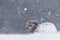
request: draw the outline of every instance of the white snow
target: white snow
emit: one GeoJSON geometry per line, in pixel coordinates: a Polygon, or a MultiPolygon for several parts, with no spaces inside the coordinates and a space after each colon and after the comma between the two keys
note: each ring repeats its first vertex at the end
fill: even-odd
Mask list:
{"type": "Polygon", "coordinates": [[[18,34],[12,35],[4,35],[6,34],[2,35],[4,34],[0,34],[0,40],[60,40],[60,33],[34,33],[36,34],[31,34],[27,35],[29,34],[25,35],[20,35],[22,34],[16,35],[18,34]]]}
{"type": "Polygon", "coordinates": [[[27,11],[27,8],[24,8],[24,11],[27,11]]]}

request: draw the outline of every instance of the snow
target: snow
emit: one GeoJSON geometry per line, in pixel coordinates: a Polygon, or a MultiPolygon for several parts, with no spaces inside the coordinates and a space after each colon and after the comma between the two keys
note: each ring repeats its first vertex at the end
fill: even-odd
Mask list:
{"type": "Polygon", "coordinates": [[[24,11],[27,11],[27,8],[24,8],[24,11]]]}
{"type": "Polygon", "coordinates": [[[20,35],[14,34],[15,35],[11,34],[11,35],[0,34],[0,40],[60,40],[60,33],[36,33],[34,34],[28,34],[24,35],[18,34],[20,35]]]}

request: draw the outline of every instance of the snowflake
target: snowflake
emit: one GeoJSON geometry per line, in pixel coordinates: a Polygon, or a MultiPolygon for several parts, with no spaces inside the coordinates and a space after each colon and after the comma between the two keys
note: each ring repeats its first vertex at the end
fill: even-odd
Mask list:
{"type": "Polygon", "coordinates": [[[24,8],[24,11],[27,11],[27,8],[24,8]]]}

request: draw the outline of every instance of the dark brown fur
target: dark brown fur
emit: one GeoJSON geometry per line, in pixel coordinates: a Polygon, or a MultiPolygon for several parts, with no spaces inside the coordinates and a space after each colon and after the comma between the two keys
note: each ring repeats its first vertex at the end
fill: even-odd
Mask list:
{"type": "Polygon", "coordinates": [[[29,20],[26,24],[26,30],[29,32],[34,32],[37,27],[38,23],[38,21],[34,20],[29,20]]]}

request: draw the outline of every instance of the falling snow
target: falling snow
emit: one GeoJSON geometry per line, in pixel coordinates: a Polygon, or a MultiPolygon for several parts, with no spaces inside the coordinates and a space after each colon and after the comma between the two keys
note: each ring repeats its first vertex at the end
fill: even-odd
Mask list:
{"type": "Polygon", "coordinates": [[[27,8],[24,8],[24,11],[27,11],[27,8]]]}

